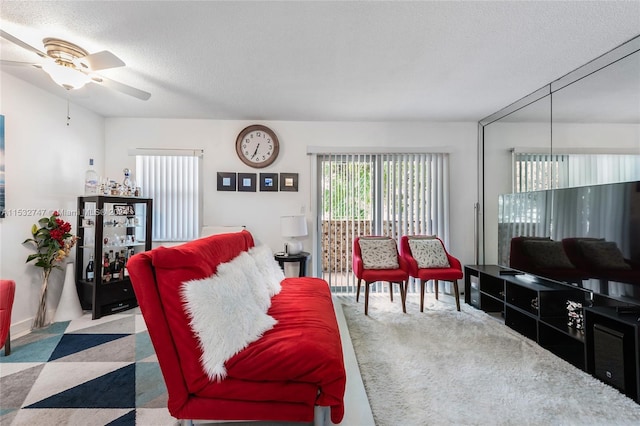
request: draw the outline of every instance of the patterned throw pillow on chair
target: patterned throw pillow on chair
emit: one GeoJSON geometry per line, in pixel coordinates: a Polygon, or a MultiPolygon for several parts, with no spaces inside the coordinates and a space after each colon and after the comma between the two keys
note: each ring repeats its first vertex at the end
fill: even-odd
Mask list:
{"type": "Polygon", "coordinates": [[[447,256],[441,243],[438,239],[410,238],[409,241],[409,245],[413,257],[417,262],[419,268],[446,268],[450,267],[447,256]]]}
{"type": "Polygon", "coordinates": [[[393,239],[385,238],[360,238],[359,242],[364,269],[395,269],[399,268],[399,265],[397,257],[397,248],[396,243],[393,239]]]}

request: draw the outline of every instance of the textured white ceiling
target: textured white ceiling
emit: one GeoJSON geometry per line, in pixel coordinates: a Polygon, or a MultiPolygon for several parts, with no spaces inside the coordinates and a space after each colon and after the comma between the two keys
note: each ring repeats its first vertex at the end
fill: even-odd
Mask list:
{"type": "MultiPolygon", "coordinates": [[[[477,121],[640,33],[640,0],[629,1],[441,2],[432,1],[344,2],[150,1],[1,1],[0,10],[2,29],[41,49],[42,38],[54,36],[71,41],[92,52],[108,49],[126,62],[127,67],[102,71],[102,75],[152,93],[151,99],[144,102],[93,84],[69,93],[74,102],[105,116],[269,120],[408,121],[477,121]]],[[[2,70],[62,96],[67,95],[39,69],[4,65],[2,70]]],[[[37,61],[38,57],[1,40],[0,49],[1,59],[37,61]]]]}

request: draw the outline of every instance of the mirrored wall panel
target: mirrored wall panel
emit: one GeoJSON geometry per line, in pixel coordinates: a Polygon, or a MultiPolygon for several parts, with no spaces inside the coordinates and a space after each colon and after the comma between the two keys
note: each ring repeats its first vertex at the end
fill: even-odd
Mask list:
{"type": "MultiPolygon", "coordinates": [[[[511,239],[523,236],[557,239],[572,237],[562,231],[560,216],[550,221],[552,211],[560,196],[546,191],[640,181],[640,40],[639,36],[500,111],[480,121],[481,182],[481,225],[479,229],[479,263],[509,266],[511,239]]],[[[569,207],[571,216],[583,214],[580,208],[596,209],[595,205],[583,205],[576,203],[569,207]]],[[[617,214],[625,208],[614,198],[605,206],[617,214]]],[[[630,228],[624,228],[625,235],[618,235],[615,239],[607,238],[622,244],[629,239],[630,228]]],[[[582,231],[577,237],[589,234],[582,231]]]]}

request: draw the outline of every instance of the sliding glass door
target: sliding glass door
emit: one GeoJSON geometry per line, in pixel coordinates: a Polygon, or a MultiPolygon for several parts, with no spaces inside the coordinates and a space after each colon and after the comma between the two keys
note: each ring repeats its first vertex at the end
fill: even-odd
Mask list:
{"type": "MultiPolygon", "coordinates": [[[[372,154],[327,153],[318,155],[318,177],[320,248],[323,278],[327,280],[335,293],[351,293],[355,291],[356,283],[351,267],[353,238],[363,235],[388,235],[398,240],[403,235],[421,234],[438,235],[447,243],[448,237],[448,154],[417,153],[405,154],[396,153],[372,154]]],[[[379,283],[372,286],[374,292],[382,289],[379,283]]]]}

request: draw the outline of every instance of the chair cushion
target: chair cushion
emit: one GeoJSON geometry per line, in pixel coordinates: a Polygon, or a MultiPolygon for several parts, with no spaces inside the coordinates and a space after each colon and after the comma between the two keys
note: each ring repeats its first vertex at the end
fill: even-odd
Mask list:
{"type": "Polygon", "coordinates": [[[535,267],[545,269],[575,269],[575,266],[571,262],[565,252],[561,241],[539,240],[528,239],[523,242],[523,247],[525,252],[530,258],[535,267]]]}
{"type": "Polygon", "coordinates": [[[580,240],[578,244],[585,258],[598,269],[631,269],[631,266],[625,262],[624,257],[622,253],[617,246],[615,242],[607,241],[597,241],[580,240]]]}
{"type": "Polygon", "coordinates": [[[360,238],[359,242],[364,269],[395,269],[399,268],[396,242],[394,240],[386,237],[381,238],[360,238]]]}
{"type": "Polygon", "coordinates": [[[416,261],[419,269],[430,268],[446,268],[450,267],[448,258],[440,240],[433,238],[426,239],[424,238],[410,238],[408,242],[413,257],[416,261]]]}

